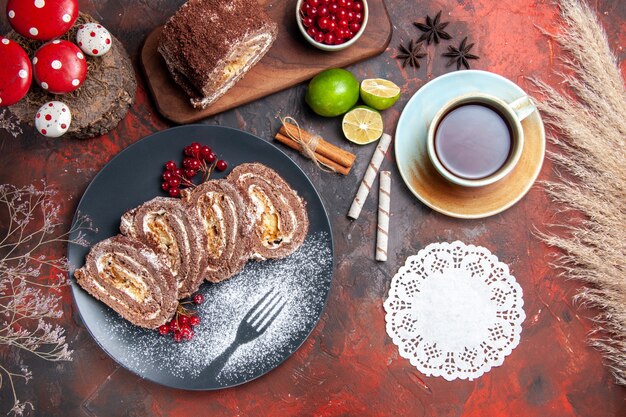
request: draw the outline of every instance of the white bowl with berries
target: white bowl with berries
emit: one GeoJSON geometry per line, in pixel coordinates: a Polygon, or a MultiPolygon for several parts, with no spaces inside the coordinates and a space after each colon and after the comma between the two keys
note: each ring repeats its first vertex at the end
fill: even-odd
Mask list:
{"type": "Polygon", "coordinates": [[[296,18],[297,24],[304,38],[312,45],[319,49],[326,51],[337,51],[345,49],[355,43],[364,32],[368,21],[368,5],[366,0],[298,0],[296,7],[296,18]]]}

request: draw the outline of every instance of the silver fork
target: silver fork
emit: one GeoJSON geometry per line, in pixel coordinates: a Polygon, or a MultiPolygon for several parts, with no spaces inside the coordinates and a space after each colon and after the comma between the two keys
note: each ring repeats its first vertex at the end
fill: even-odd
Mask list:
{"type": "Polygon", "coordinates": [[[286,305],[286,301],[281,294],[272,288],[256,302],[256,303],[247,313],[239,325],[235,338],[231,345],[212,362],[208,367],[213,368],[213,374],[217,377],[235,351],[242,345],[253,341],[266,331],[280,314],[286,305]]]}

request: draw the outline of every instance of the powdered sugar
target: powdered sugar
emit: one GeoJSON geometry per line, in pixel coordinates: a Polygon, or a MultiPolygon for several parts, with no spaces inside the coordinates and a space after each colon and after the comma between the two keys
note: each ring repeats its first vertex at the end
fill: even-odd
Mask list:
{"type": "Polygon", "coordinates": [[[110,310],[100,323],[106,335],[120,342],[114,351],[109,352],[118,362],[141,375],[162,382],[164,378],[176,386],[175,379],[194,380],[189,383],[189,388],[201,388],[227,386],[243,382],[263,374],[277,365],[300,345],[315,325],[323,307],[330,284],[332,273],[332,254],[329,234],[321,232],[309,235],[300,249],[286,259],[261,262],[250,262],[240,274],[222,283],[203,285],[200,291],[207,300],[197,308],[202,323],[195,328],[195,336],[192,341],[176,344],[170,336],[161,336],[156,332],[135,327],[110,310]],[[227,349],[235,339],[238,327],[242,319],[257,301],[272,288],[286,299],[285,309],[259,338],[238,348],[217,376],[211,365],[214,359],[227,349]]]}

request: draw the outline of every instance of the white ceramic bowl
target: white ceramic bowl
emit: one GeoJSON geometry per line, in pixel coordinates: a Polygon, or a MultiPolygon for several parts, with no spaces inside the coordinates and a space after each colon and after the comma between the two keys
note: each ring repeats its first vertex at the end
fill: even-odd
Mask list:
{"type": "Polygon", "coordinates": [[[312,45],[319,49],[326,51],[337,51],[342,50],[354,44],[358,40],[365,30],[368,22],[369,12],[367,0],[360,0],[363,4],[363,21],[360,30],[355,34],[353,38],[341,44],[335,45],[329,45],[317,42],[308,34],[301,17],[300,9],[305,0],[298,0],[295,11],[296,19],[299,30],[307,41],[312,45]]]}

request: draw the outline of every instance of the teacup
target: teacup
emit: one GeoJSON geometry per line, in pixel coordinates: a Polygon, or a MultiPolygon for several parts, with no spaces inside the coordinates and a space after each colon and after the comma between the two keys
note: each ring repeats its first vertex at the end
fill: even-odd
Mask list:
{"type": "Polygon", "coordinates": [[[436,170],[446,179],[452,183],[467,187],[479,187],[494,183],[509,174],[517,164],[522,154],[524,143],[524,132],[520,122],[537,110],[529,96],[523,96],[509,103],[497,97],[481,93],[471,93],[453,99],[444,104],[434,117],[428,129],[427,146],[428,155],[436,170]]]}

